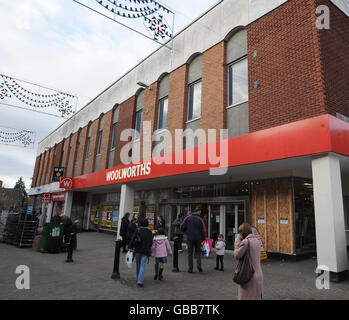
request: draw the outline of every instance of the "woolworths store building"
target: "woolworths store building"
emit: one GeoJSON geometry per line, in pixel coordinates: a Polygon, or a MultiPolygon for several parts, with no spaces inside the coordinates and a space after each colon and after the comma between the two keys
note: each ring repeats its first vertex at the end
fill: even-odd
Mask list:
{"type": "Polygon", "coordinates": [[[45,211],[47,222],[57,213],[80,219],[82,230],[95,229],[115,232],[119,221],[126,212],[147,216],[151,225],[158,214],[165,217],[169,236],[173,237],[172,223],[179,213],[200,207],[211,239],[223,232],[231,250],[238,226],[246,220],[258,229],[270,256],[298,259],[317,254],[318,264],[329,268],[335,281],[344,278],[348,271],[347,247],[348,243],[349,175],[349,14],[345,0],[322,1],[318,0],[222,0],[173,38],[173,53],[166,47],[161,47],[108,88],[61,126],[40,142],[33,177],[31,200],[36,209],[45,211]],[[316,9],[320,4],[328,6],[330,14],[330,29],[318,29],[316,9]],[[198,139],[175,139],[175,129],[202,129],[198,139]],[[63,188],[52,180],[54,168],[61,168],[64,177],[74,178],[63,188]],[[122,132],[131,128],[137,130],[130,141],[122,141],[122,132]],[[224,150],[228,150],[223,162],[212,161],[224,150]],[[220,144],[220,129],[227,129],[228,137],[220,144]],[[126,154],[132,163],[124,165],[126,146],[133,147],[126,154]],[[148,133],[158,140],[150,144],[146,138],[148,133]],[[165,144],[160,140],[170,136],[165,144]],[[145,89],[136,83],[146,84],[145,89]]]}

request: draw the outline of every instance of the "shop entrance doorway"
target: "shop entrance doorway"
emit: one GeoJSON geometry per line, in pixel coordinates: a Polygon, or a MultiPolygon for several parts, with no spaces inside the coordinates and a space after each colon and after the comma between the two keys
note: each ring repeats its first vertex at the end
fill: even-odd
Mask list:
{"type": "Polygon", "coordinates": [[[225,231],[226,249],[233,250],[234,248],[235,239],[238,234],[238,230],[239,226],[245,222],[246,222],[246,212],[245,207],[243,203],[237,203],[233,204],[229,204],[225,206],[225,231]]]}

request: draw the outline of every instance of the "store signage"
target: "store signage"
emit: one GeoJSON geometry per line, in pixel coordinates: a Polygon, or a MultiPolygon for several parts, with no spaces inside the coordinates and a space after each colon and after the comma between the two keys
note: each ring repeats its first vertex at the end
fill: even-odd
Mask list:
{"type": "Polygon", "coordinates": [[[71,190],[73,187],[73,178],[67,177],[61,177],[59,187],[64,189],[67,190],[71,190]]]}
{"type": "Polygon", "coordinates": [[[65,193],[53,193],[52,196],[52,201],[54,202],[65,201],[65,193]]]}
{"type": "Polygon", "coordinates": [[[49,193],[43,193],[42,196],[42,203],[46,203],[46,204],[51,202],[51,194],[49,193]]]}
{"type": "Polygon", "coordinates": [[[27,210],[27,214],[30,215],[32,215],[33,211],[33,206],[28,206],[27,210]]]}
{"type": "Polygon", "coordinates": [[[107,171],[106,174],[106,181],[109,182],[121,180],[129,179],[137,177],[146,176],[150,175],[151,171],[151,162],[147,162],[147,163],[129,166],[130,167],[125,167],[120,169],[116,169],[111,171],[107,171]]]}
{"type": "Polygon", "coordinates": [[[52,180],[55,181],[60,181],[60,178],[64,176],[64,167],[55,167],[53,171],[53,175],[52,180]]]}

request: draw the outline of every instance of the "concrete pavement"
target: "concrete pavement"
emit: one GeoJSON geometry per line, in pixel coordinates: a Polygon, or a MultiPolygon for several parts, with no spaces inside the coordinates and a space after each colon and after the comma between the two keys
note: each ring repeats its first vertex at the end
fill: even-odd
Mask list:
{"type": "MultiPolygon", "coordinates": [[[[115,281],[110,278],[112,272],[115,246],[113,235],[98,233],[83,233],[78,235],[78,249],[74,254],[75,263],[65,264],[66,254],[42,254],[29,249],[20,248],[0,243],[0,282],[1,286],[0,299],[66,299],[70,300],[81,299],[104,300],[161,300],[165,299],[172,300],[176,299],[185,300],[231,300],[237,298],[237,286],[231,280],[233,271],[236,265],[232,254],[226,254],[224,259],[225,265],[225,272],[214,270],[215,264],[215,257],[203,258],[203,273],[198,273],[196,269],[193,274],[187,274],[187,252],[180,253],[179,266],[181,273],[172,273],[172,258],[169,257],[164,274],[165,281],[153,281],[154,265],[152,258],[146,268],[144,288],[140,288],[136,285],[135,274],[135,266],[129,270],[124,262],[125,254],[121,255],[120,269],[121,279],[115,281]],[[27,265],[30,269],[30,290],[18,290],[14,284],[18,276],[15,272],[17,265],[27,265]]],[[[349,281],[330,284],[330,290],[317,290],[315,284],[315,277],[316,259],[311,259],[299,262],[290,262],[270,261],[262,263],[264,278],[265,299],[291,300],[296,299],[349,299],[349,281]]]]}

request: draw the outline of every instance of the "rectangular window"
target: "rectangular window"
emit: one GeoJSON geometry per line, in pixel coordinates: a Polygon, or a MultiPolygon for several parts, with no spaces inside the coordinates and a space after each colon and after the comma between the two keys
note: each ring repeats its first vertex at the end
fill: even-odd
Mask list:
{"type": "Polygon", "coordinates": [[[201,114],[201,93],[202,85],[201,81],[199,81],[189,86],[189,92],[188,113],[188,121],[200,118],[201,114]]]}
{"type": "Polygon", "coordinates": [[[136,118],[135,131],[136,129],[134,140],[140,139],[141,130],[142,124],[142,115],[143,111],[141,110],[136,113],[136,118]]]}
{"type": "Polygon", "coordinates": [[[245,59],[239,61],[228,66],[228,106],[236,105],[244,102],[248,101],[248,61],[245,57],[245,59]]]}
{"type": "Polygon", "coordinates": [[[160,99],[158,115],[159,113],[158,122],[158,129],[165,129],[167,125],[167,121],[168,105],[168,98],[165,98],[161,100],[160,99]]]}
{"type": "Polygon", "coordinates": [[[116,145],[117,135],[117,129],[118,125],[116,122],[113,126],[112,139],[111,145],[111,149],[115,149],[116,145]]]}
{"type": "Polygon", "coordinates": [[[101,152],[101,148],[102,142],[103,131],[99,131],[98,136],[98,141],[97,150],[97,154],[98,156],[101,152]]]}

